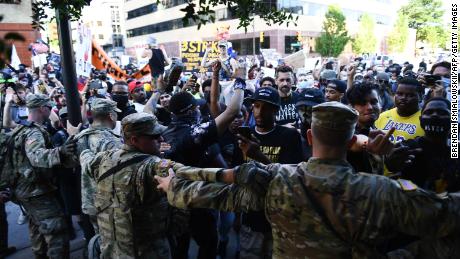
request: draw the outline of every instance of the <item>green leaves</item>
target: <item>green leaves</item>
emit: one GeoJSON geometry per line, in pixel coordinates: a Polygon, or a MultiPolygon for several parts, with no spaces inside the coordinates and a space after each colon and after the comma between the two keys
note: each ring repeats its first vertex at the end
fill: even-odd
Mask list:
{"type": "Polygon", "coordinates": [[[350,38],[348,35],[348,32],[346,28],[346,19],[339,7],[335,6],[329,6],[328,12],[325,15],[325,19],[323,23],[323,31],[320,37],[316,38],[316,49],[322,56],[327,57],[338,57],[344,49],[350,38]]]}
{"type": "Polygon", "coordinates": [[[392,31],[388,37],[388,47],[390,52],[397,53],[402,53],[404,50],[407,43],[408,38],[409,34],[408,20],[407,16],[404,13],[400,12],[398,14],[398,18],[394,26],[392,31]]]}
{"type": "Polygon", "coordinates": [[[428,34],[433,31],[428,27],[440,26],[442,22],[442,17],[444,12],[442,8],[442,2],[439,0],[410,0],[408,4],[404,6],[399,10],[408,17],[408,25],[409,27],[417,30],[417,39],[422,41],[427,40],[428,34]]]}
{"type": "Polygon", "coordinates": [[[360,27],[358,33],[352,41],[352,48],[354,53],[358,54],[375,52],[377,41],[374,30],[375,26],[375,22],[370,15],[365,13],[360,18],[360,27]]]}

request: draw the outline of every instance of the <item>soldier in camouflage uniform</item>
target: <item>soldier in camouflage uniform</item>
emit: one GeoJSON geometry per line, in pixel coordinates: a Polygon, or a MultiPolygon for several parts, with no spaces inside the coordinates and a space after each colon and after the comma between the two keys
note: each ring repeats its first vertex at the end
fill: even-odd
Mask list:
{"type": "Polygon", "coordinates": [[[53,172],[53,167],[64,163],[76,150],[76,146],[73,140],[68,141],[60,147],[53,149],[49,133],[43,128],[43,124],[49,117],[53,105],[47,95],[33,94],[27,97],[26,103],[29,110],[28,122],[24,125],[20,125],[15,129],[14,142],[10,159],[6,159],[9,164],[8,171],[2,174],[2,184],[8,185],[12,191],[12,200],[23,206],[29,216],[29,230],[32,246],[32,250],[37,258],[69,258],[69,242],[66,223],[62,210],[56,197],[56,187],[52,184],[53,172]]]}
{"type": "MultiPolygon", "coordinates": [[[[96,154],[103,151],[119,148],[122,146],[121,137],[112,131],[115,127],[117,119],[117,112],[121,112],[117,107],[117,103],[111,100],[100,98],[95,98],[91,105],[91,113],[93,121],[90,127],[84,130],[75,136],[77,143],[77,151],[73,161],[75,166],[80,165],[79,156],[84,150],[89,149],[92,153],[96,154]]],[[[96,208],[94,204],[94,200],[96,185],[94,178],[94,176],[83,167],[81,174],[81,187],[82,211],[84,214],[89,215],[95,231],[98,232],[96,217],[96,208]]]]}
{"type": "Polygon", "coordinates": [[[162,139],[161,134],[165,128],[159,124],[155,116],[145,113],[136,113],[126,116],[122,121],[124,144],[122,148],[99,153],[95,156],[90,150],[83,151],[80,157],[83,167],[95,177],[97,185],[97,190],[95,198],[95,205],[98,210],[97,218],[101,240],[102,258],[170,258],[170,251],[168,241],[166,237],[168,204],[165,194],[157,190],[156,182],[153,178],[156,174],[167,175],[169,168],[177,168],[181,166],[170,161],[159,158],[160,153],[159,149],[162,139]]]}
{"type": "MultiPolygon", "coordinates": [[[[183,208],[211,208],[227,211],[244,211],[264,209],[267,217],[271,224],[274,241],[273,258],[382,258],[387,251],[377,251],[376,246],[401,232],[422,238],[440,238],[458,234],[460,227],[460,195],[455,193],[442,197],[419,188],[409,181],[403,180],[396,181],[383,176],[360,173],[355,173],[351,165],[345,160],[348,145],[356,139],[353,134],[358,115],[356,111],[338,102],[328,102],[313,107],[312,127],[307,134],[313,145],[313,156],[309,161],[294,165],[248,163],[234,169],[225,170],[181,168],[176,173],[176,177],[170,176],[163,178],[155,177],[159,182],[159,189],[167,190],[168,200],[172,205],[183,208]]],[[[446,258],[455,256],[457,239],[448,239],[449,243],[439,241],[444,244],[432,243],[436,248],[424,247],[446,258]]],[[[387,254],[389,258],[413,258],[408,250],[387,254]]]]}

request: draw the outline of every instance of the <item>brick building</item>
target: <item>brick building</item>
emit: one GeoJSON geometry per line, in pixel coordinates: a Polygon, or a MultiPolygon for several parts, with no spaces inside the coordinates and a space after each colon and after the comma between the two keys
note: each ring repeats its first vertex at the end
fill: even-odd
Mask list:
{"type": "Polygon", "coordinates": [[[17,51],[21,62],[29,66],[31,65],[31,53],[28,49],[30,43],[34,42],[36,39],[40,37],[40,33],[37,31],[32,29],[31,22],[32,24],[31,14],[32,16],[32,9],[31,0],[0,0],[0,16],[3,16],[3,19],[0,23],[0,37],[3,37],[6,33],[11,32],[16,32],[21,34],[26,40],[25,42],[14,42],[17,51]]]}

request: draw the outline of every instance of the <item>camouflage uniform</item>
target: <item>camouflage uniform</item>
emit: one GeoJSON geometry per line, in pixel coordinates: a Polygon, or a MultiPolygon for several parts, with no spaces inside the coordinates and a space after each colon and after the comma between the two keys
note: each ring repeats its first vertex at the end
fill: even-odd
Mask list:
{"type": "MultiPolygon", "coordinates": [[[[48,256],[50,258],[67,258],[69,255],[69,243],[66,223],[61,209],[56,197],[56,187],[52,184],[53,172],[51,168],[61,164],[61,158],[59,152],[59,148],[52,148],[52,145],[49,134],[39,125],[33,122],[29,122],[28,125],[20,125],[17,130],[21,130],[18,134],[14,136],[14,146],[11,157],[11,170],[8,175],[15,179],[9,184],[12,190],[13,200],[19,203],[27,212],[29,216],[29,230],[33,253],[39,258],[48,256]]],[[[28,109],[48,106],[51,108],[52,104],[47,96],[39,94],[35,95],[29,95],[27,98],[27,105],[28,109]]]]}
{"type": "MultiPolygon", "coordinates": [[[[84,150],[80,157],[83,167],[95,177],[97,185],[97,190],[95,198],[95,205],[98,210],[97,218],[101,240],[102,258],[170,258],[170,253],[168,241],[166,237],[168,205],[165,195],[156,189],[156,182],[153,177],[157,174],[166,175],[169,168],[176,168],[180,166],[168,160],[164,160],[152,155],[147,155],[138,151],[133,147],[125,145],[120,149],[105,151],[94,156],[90,150],[84,150]],[[141,157],[142,161],[122,167],[106,178],[102,177],[109,169],[137,157],[141,157]]],[[[124,118],[122,122],[124,134],[156,135],[161,133],[162,129],[153,115],[142,113],[135,113],[124,118]]]]}
{"type": "MultiPolygon", "coordinates": [[[[441,238],[458,232],[460,228],[460,197],[457,193],[442,197],[419,188],[409,181],[401,180],[395,181],[386,177],[355,172],[350,164],[344,160],[312,158],[307,162],[303,162],[297,165],[284,165],[278,164],[264,165],[256,163],[245,164],[234,170],[235,184],[231,185],[215,182],[220,177],[217,169],[204,169],[182,168],[176,171],[176,176],[171,181],[168,191],[168,200],[171,204],[180,208],[211,208],[228,211],[247,211],[264,209],[267,217],[271,224],[274,241],[273,250],[273,258],[375,258],[384,257],[375,248],[390,238],[402,233],[420,237],[441,238]]],[[[313,108],[313,122],[340,129],[348,125],[354,127],[358,116],[355,111],[341,104],[334,102],[321,104],[313,108]]],[[[436,248],[428,249],[446,255],[453,256],[453,247],[439,239],[441,245],[433,244],[436,248]]],[[[415,243],[413,247],[409,247],[400,254],[410,257],[419,246],[415,243]]]]}
{"type": "MultiPolygon", "coordinates": [[[[116,134],[109,128],[99,125],[91,125],[90,128],[84,130],[75,136],[77,140],[77,152],[73,160],[76,166],[80,164],[79,157],[82,152],[87,149],[94,154],[104,151],[119,148],[123,145],[122,144],[120,136],[116,134]]],[[[94,204],[94,198],[96,191],[96,184],[93,175],[83,167],[81,174],[81,189],[82,209],[83,213],[89,215],[91,219],[96,232],[97,232],[97,226],[95,218],[97,211],[94,204]]],[[[92,103],[91,109],[92,113],[107,114],[111,112],[117,112],[121,111],[117,107],[115,102],[107,99],[97,98],[92,103]]]]}

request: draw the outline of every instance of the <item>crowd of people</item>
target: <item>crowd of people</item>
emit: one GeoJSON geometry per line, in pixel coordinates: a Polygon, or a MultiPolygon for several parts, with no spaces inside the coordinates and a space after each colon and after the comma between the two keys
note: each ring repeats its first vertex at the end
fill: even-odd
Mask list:
{"type": "MultiPolygon", "coordinates": [[[[275,68],[275,77],[265,76],[260,64],[246,64],[227,54],[228,45],[224,41],[217,44],[221,55],[215,60],[203,59],[202,66],[210,71],[201,75],[180,75],[180,62],[171,62],[170,70],[152,69],[152,81],[146,82],[133,79],[115,81],[104,71],[93,71],[90,79],[79,83],[82,124],[70,125],[65,92],[60,73],[49,66],[33,70],[24,65],[2,70],[1,86],[2,110],[0,221],[0,258],[12,253],[16,248],[8,246],[8,226],[5,213],[5,203],[11,201],[19,205],[29,225],[31,248],[36,258],[69,258],[69,239],[75,238],[72,216],[79,223],[88,245],[85,256],[89,258],[187,258],[192,238],[198,246],[197,258],[229,258],[228,244],[231,236],[236,236],[236,256],[240,258],[366,258],[385,255],[391,258],[453,258],[460,246],[456,235],[460,226],[460,207],[458,193],[460,186],[460,161],[450,158],[450,97],[450,63],[445,61],[434,64],[428,72],[422,64],[416,73],[412,64],[366,65],[359,57],[343,67],[327,60],[313,70],[296,73],[290,66],[282,64],[275,68]]],[[[152,44],[151,66],[164,66],[169,62],[165,53],[152,44]]]]}

